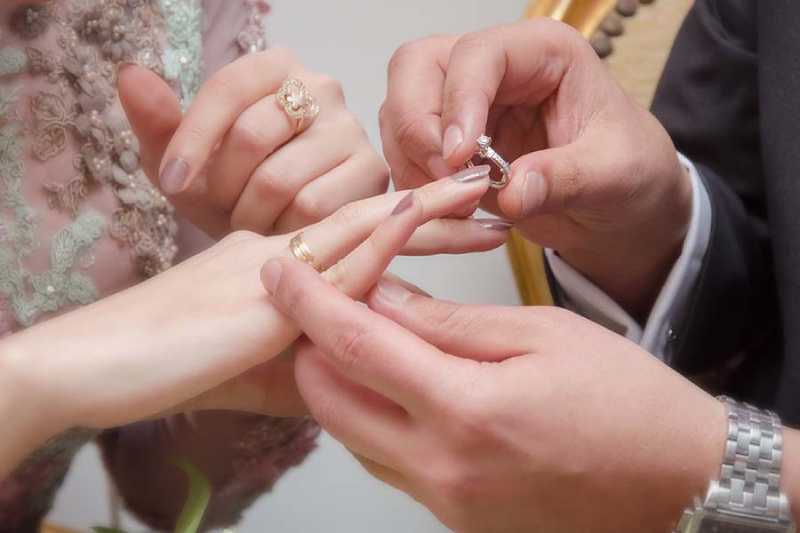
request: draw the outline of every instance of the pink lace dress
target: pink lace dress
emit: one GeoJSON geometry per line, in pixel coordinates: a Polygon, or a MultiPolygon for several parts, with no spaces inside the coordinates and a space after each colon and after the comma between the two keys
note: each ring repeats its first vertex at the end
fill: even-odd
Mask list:
{"type": "MultiPolygon", "coordinates": [[[[184,105],[188,105],[206,75],[240,55],[264,49],[264,0],[56,0],[34,4],[0,1],[0,337],[126,288],[160,272],[209,242],[177,218],[168,201],[150,185],[139,166],[138,146],[116,96],[116,67],[123,62],[136,62],[157,71],[174,86],[184,105]]],[[[182,476],[168,461],[181,454],[205,470],[215,488],[207,524],[216,526],[234,523],[242,509],[270,487],[287,468],[300,462],[312,449],[319,428],[309,419],[279,419],[238,414],[204,413],[191,422],[181,416],[107,431],[98,438],[108,468],[129,508],[154,528],[171,529],[186,492],[182,476]]],[[[0,532],[36,531],[78,447],[98,436],[93,431],[74,429],[33,454],[9,478],[0,482],[0,532]]]]}

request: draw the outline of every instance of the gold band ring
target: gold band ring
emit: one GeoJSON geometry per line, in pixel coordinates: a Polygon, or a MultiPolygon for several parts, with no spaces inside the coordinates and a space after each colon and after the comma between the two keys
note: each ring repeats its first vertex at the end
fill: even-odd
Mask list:
{"type": "Polygon", "coordinates": [[[289,241],[289,250],[294,258],[309,265],[319,272],[322,272],[322,268],[318,264],[314,256],[309,247],[303,238],[303,233],[298,233],[289,241]]]}

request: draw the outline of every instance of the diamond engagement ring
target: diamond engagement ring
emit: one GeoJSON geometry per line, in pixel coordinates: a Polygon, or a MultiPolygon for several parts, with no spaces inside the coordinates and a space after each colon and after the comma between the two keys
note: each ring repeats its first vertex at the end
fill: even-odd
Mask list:
{"type": "MultiPolygon", "coordinates": [[[[477,141],[478,148],[476,151],[476,156],[490,161],[496,165],[502,173],[502,177],[498,180],[491,180],[491,187],[495,189],[501,189],[505,187],[510,180],[511,170],[511,165],[491,147],[492,138],[484,134],[479,137],[477,141]]],[[[470,160],[467,164],[469,167],[473,167],[474,163],[470,160]]]]}
{"type": "Polygon", "coordinates": [[[276,96],[277,101],[286,113],[295,123],[295,135],[299,132],[306,121],[312,121],[316,118],[320,111],[320,107],[313,95],[303,82],[295,78],[288,78],[283,83],[276,96]]]}

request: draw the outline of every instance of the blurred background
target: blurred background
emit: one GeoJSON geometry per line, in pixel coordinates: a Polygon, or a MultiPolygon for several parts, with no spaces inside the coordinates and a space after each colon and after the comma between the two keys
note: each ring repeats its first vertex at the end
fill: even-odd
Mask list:
{"type": "MultiPolygon", "coordinates": [[[[525,14],[545,14],[562,18],[582,29],[622,85],[644,106],[648,105],[676,30],[693,0],[411,0],[379,2],[372,0],[273,0],[267,35],[270,44],[291,47],[309,68],[332,75],[343,83],[349,106],[363,122],[376,148],[381,149],[377,115],[386,90],[386,67],[393,52],[404,42],[439,33],[460,33],[518,20],[525,14]]],[[[290,471],[278,482],[272,494],[264,496],[249,510],[235,531],[239,533],[362,533],[437,533],[448,532],[427,511],[405,495],[372,479],[340,445],[323,433],[318,448],[302,466],[290,471]]],[[[514,305],[537,302],[524,290],[521,298],[506,249],[467,256],[397,259],[391,270],[441,298],[464,302],[514,305]]],[[[94,446],[85,446],[76,459],[48,520],[83,532],[93,525],[110,525],[112,509],[109,487],[94,446]]],[[[520,244],[517,262],[524,289],[526,272],[532,272],[541,252],[527,244],[520,244]]],[[[146,530],[123,512],[121,526],[132,532],[146,530]]]]}

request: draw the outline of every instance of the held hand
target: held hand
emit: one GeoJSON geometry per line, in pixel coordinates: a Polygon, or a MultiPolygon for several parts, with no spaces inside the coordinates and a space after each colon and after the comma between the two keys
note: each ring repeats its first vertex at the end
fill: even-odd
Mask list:
{"type": "Polygon", "coordinates": [[[287,50],[275,49],[246,56],[223,68],[204,84],[184,117],[173,90],[155,74],[141,67],[129,66],[121,70],[119,80],[120,97],[141,145],[143,167],[150,178],[170,198],[181,214],[213,237],[218,238],[234,230],[247,230],[266,235],[291,231],[323,219],[347,203],[386,192],[388,180],[386,164],[374,150],[358,120],[347,110],[341,87],[334,79],[305,70],[287,50]],[[302,121],[300,130],[279,104],[276,96],[284,80],[291,77],[302,81],[316,98],[321,110],[316,119],[302,121]]]}
{"type": "MultiPolygon", "coordinates": [[[[210,249],[137,286],[4,339],[0,347],[0,381],[21,391],[15,400],[20,420],[26,408],[37,424],[62,424],[45,428],[49,436],[71,426],[106,428],[181,409],[234,409],[270,414],[294,414],[301,406],[293,387],[291,356],[274,359],[297,339],[301,331],[267,301],[259,281],[259,269],[268,258],[290,256],[289,241],[295,234],[265,238],[251,233],[236,232],[210,249]]],[[[393,193],[350,204],[329,218],[304,230],[303,237],[329,281],[356,299],[370,290],[397,252],[422,253],[496,247],[505,242],[506,232],[486,228],[475,220],[434,220],[479,199],[488,189],[488,167],[481,167],[419,189],[408,199],[409,193],[393,193]],[[389,216],[404,197],[407,209],[389,216]]]]}
{"type": "Polygon", "coordinates": [[[312,342],[299,347],[295,370],[298,387],[314,417],[333,435],[354,452],[372,474],[418,499],[451,529],[465,533],[537,531],[666,533],[695,495],[703,495],[710,479],[718,473],[726,430],[724,406],[630,342],[578,316],[556,308],[515,308],[456,305],[409,292],[401,286],[384,280],[368,298],[369,309],[340,293],[303,264],[279,259],[267,263],[261,275],[275,305],[298,324],[312,342]]]}
{"type": "Polygon", "coordinates": [[[486,207],[513,221],[528,238],[556,251],[636,315],[646,311],[679,252],[686,232],[691,208],[691,186],[667,134],[653,116],[636,105],[612,79],[604,64],[580,35],[562,23],[543,19],[490,29],[460,37],[436,37],[409,44],[397,51],[390,65],[388,95],[380,116],[385,152],[398,188],[415,187],[463,165],[475,150],[477,137],[485,131],[493,138],[496,151],[513,162],[512,183],[495,196],[489,195],[486,207]]]}

